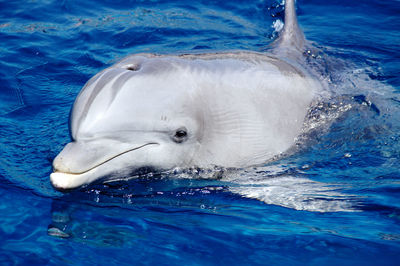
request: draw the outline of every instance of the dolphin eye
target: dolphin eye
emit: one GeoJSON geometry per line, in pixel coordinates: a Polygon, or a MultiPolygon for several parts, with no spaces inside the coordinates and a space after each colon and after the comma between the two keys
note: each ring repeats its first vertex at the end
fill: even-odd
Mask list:
{"type": "Polygon", "coordinates": [[[187,139],[187,129],[185,128],[180,128],[176,130],[173,137],[173,140],[178,143],[181,143],[187,139]]]}

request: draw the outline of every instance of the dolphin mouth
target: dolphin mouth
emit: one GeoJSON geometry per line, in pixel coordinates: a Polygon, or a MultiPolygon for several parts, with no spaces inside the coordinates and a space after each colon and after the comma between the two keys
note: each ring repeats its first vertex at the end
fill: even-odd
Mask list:
{"type": "Polygon", "coordinates": [[[93,182],[102,177],[102,175],[96,173],[99,167],[123,155],[150,145],[159,145],[159,143],[154,142],[150,142],[127,150],[117,154],[105,160],[82,172],[75,173],[59,171],[59,170],[53,168],[53,173],[50,174],[50,180],[52,185],[56,190],[63,191],[67,191],[75,189],[84,185],[87,185],[93,182]]]}

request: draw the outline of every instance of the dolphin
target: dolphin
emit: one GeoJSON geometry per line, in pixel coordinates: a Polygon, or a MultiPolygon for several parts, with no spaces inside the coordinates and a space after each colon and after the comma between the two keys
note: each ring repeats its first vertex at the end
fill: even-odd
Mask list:
{"type": "Polygon", "coordinates": [[[141,54],[131,55],[97,74],[86,83],[74,102],[69,121],[71,140],[53,161],[53,172],[50,176],[51,183],[58,190],[74,189],[98,181],[114,180],[139,171],[163,171],[173,169],[227,167],[239,168],[262,164],[283,153],[295,144],[296,138],[301,134],[307,111],[323,89],[325,85],[307,65],[304,56],[306,41],[297,21],[294,0],[285,0],[284,28],[267,52],[245,51],[173,55],[141,54]]]}

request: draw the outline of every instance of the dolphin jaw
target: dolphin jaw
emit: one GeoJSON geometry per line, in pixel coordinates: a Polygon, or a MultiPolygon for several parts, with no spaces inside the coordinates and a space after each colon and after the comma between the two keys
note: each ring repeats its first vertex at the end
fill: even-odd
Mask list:
{"type": "Polygon", "coordinates": [[[150,142],[145,144],[137,146],[110,157],[85,171],[77,172],[73,172],[70,168],[62,167],[55,161],[53,163],[53,173],[50,174],[50,181],[54,188],[60,191],[64,191],[74,189],[82,186],[87,185],[104,176],[104,172],[102,175],[97,174],[98,169],[101,168],[108,163],[126,154],[140,149],[147,146],[156,145],[161,145],[155,142],[150,142]]]}
{"type": "Polygon", "coordinates": [[[81,174],[77,174],[65,173],[56,171],[51,174],[50,175],[50,181],[54,188],[60,191],[63,191],[72,189],[77,188],[86,184],[89,184],[91,181],[89,177],[91,175],[87,172],[91,172],[92,170],[89,171],[81,174]]]}

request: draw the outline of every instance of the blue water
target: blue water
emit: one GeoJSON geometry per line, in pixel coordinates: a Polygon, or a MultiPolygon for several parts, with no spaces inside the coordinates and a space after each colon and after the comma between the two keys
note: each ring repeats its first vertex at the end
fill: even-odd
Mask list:
{"type": "Polygon", "coordinates": [[[196,179],[190,172],[184,180],[159,176],[90,187],[65,194],[55,191],[50,184],[51,161],[68,141],[68,114],[76,95],[91,76],[129,54],[143,52],[169,53],[220,51],[240,49],[261,51],[278,35],[273,25],[282,18],[282,5],[277,1],[123,1],[0,1],[0,264],[59,265],[132,265],[139,264],[226,265],[398,265],[400,259],[400,2],[396,0],[368,0],[358,1],[336,0],[298,0],[299,22],[307,38],[320,50],[312,63],[317,63],[325,57],[326,67],[321,75],[330,79],[333,94],[311,112],[310,119],[319,125],[306,134],[298,149],[284,157],[258,168],[244,169],[219,180],[196,179]]]}

